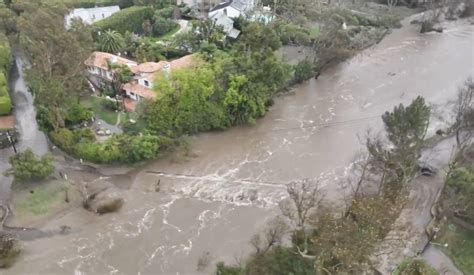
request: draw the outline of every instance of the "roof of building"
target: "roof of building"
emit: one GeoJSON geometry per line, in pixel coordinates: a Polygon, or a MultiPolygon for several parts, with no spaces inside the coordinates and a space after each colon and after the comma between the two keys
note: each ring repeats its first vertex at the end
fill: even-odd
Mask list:
{"type": "Polygon", "coordinates": [[[140,64],[139,65],[132,68],[132,72],[137,73],[153,73],[163,68],[167,62],[163,61],[161,61],[157,63],[155,62],[148,62],[140,64]]]}
{"type": "Polygon", "coordinates": [[[215,6],[211,9],[210,8],[210,12],[221,9],[225,8],[231,5],[233,1],[231,0],[229,1],[220,3],[215,6]]]}
{"type": "Polygon", "coordinates": [[[84,23],[88,24],[92,24],[95,22],[108,17],[117,12],[120,11],[120,7],[117,5],[113,5],[115,6],[110,6],[90,8],[81,8],[73,9],[66,17],[66,25],[69,26],[70,22],[73,18],[80,18],[84,23]]]}
{"type": "Polygon", "coordinates": [[[248,7],[247,1],[243,0],[233,0],[231,4],[232,7],[240,11],[245,11],[248,7]]]}
{"type": "Polygon", "coordinates": [[[142,86],[135,81],[133,82],[127,83],[123,85],[123,90],[127,91],[132,92],[137,95],[138,95],[147,99],[154,99],[156,98],[156,94],[152,89],[142,86]]]}
{"type": "Polygon", "coordinates": [[[137,63],[131,60],[115,55],[109,53],[96,51],[92,53],[89,57],[84,63],[88,66],[92,66],[101,68],[105,70],[108,70],[108,62],[112,62],[113,63],[122,65],[126,65],[130,67],[133,67],[138,65],[137,63]]]}
{"type": "Polygon", "coordinates": [[[233,28],[234,21],[230,18],[222,11],[215,12],[217,13],[212,14],[211,19],[214,20],[217,25],[222,26],[225,32],[227,32],[231,29],[233,28]]]}
{"type": "Polygon", "coordinates": [[[194,64],[195,60],[195,55],[194,55],[190,54],[192,55],[188,55],[181,57],[181,58],[170,61],[169,62],[171,69],[171,70],[180,69],[186,68],[194,64]]]}

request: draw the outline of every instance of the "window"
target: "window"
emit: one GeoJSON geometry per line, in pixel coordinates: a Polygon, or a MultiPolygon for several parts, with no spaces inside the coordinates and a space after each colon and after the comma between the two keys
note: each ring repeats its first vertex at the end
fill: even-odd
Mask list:
{"type": "Polygon", "coordinates": [[[144,80],[144,82],[145,86],[149,87],[149,82],[146,80],[144,80]]]}

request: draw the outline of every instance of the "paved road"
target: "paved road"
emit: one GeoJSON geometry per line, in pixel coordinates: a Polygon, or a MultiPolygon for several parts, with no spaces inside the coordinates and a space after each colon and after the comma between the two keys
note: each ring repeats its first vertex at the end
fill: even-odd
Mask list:
{"type": "Polygon", "coordinates": [[[454,148],[455,142],[454,138],[448,138],[438,143],[432,148],[424,150],[421,158],[422,162],[428,163],[439,171],[434,177],[417,176],[411,183],[412,189],[410,192],[407,204],[395,222],[392,230],[378,247],[375,254],[375,265],[382,274],[390,274],[405,257],[415,256],[418,252],[422,251],[428,241],[428,237],[425,232],[426,227],[432,219],[431,213],[431,209],[444,185],[445,177],[444,169],[448,164],[454,148]]]}

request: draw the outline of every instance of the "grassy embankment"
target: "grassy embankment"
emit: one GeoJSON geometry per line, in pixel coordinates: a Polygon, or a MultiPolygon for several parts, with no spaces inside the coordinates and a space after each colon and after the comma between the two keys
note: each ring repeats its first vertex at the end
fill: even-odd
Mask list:
{"type": "Polygon", "coordinates": [[[15,214],[15,223],[22,224],[27,224],[49,216],[67,206],[66,195],[70,201],[70,187],[65,181],[49,181],[51,182],[20,184],[13,187],[15,192],[13,193],[12,202],[12,207],[15,214]]]}

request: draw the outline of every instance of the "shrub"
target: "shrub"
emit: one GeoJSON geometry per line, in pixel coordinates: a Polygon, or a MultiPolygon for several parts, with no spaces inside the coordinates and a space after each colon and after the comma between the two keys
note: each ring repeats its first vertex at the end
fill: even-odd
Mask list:
{"type": "Polygon", "coordinates": [[[157,18],[167,18],[167,19],[172,17],[174,11],[174,7],[170,7],[166,8],[160,9],[156,11],[155,10],[154,18],[155,22],[157,18]]]}
{"type": "Polygon", "coordinates": [[[102,106],[106,109],[113,111],[115,111],[119,109],[118,103],[112,100],[106,99],[102,99],[100,102],[102,106]]]}
{"type": "Polygon", "coordinates": [[[136,6],[127,8],[120,11],[105,19],[98,21],[93,25],[100,30],[105,31],[111,29],[123,34],[128,31],[131,32],[136,32],[140,33],[143,32],[142,25],[145,20],[150,20],[153,15],[153,10],[148,7],[143,7],[136,6]]]}
{"type": "Polygon", "coordinates": [[[53,157],[48,154],[44,155],[40,158],[34,154],[34,152],[30,149],[28,149],[23,152],[17,154],[11,157],[10,157],[9,161],[12,167],[6,171],[6,175],[13,175],[16,181],[26,181],[41,180],[46,178],[51,175],[54,170],[53,161],[53,157]]]}
{"type": "Polygon", "coordinates": [[[70,130],[66,128],[62,128],[58,130],[50,132],[50,138],[53,142],[55,144],[63,150],[69,153],[73,152],[74,147],[76,146],[73,132],[70,130]]]}
{"type": "Polygon", "coordinates": [[[0,71],[0,115],[7,115],[11,112],[12,106],[11,100],[7,89],[7,83],[5,75],[0,71]]]}
{"type": "Polygon", "coordinates": [[[90,120],[93,116],[93,112],[79,104],[75,104],[71,107],[70,107],[66,115],[66,123],[69,125],[76,125],[82,122],[90,120]]]}
{"type": "Polygon", "coordinates": [[[11,48],[10,47],[7,39],[4,35],[0,33],[0,73],[4,72],[4,73],[8,72],[11,66],[12,62],[11,48]]]}
{"type": "Polygon", "coordinates": [[[396,270],[395,270],[393,274],[396,275],[410,275],[414,274],[433,275],[438,274],[431,266],[427,264],[425,260],[420,258],[405,258],[401,263],[396,270]]]}
{"type": "Polygon", "coordinates": [[[17,238],[14,234],[4,232],[0,232],[0,268],[7,268],[11,266],[15,261],[21,250],[20,247],[19,242],[17,238]]]}
{"type": "Polygon", "coordinates": [[[36,109],[37,109],[36,118],[37,121],[40,129],[45,132],[50,132],[52,129],[53,131],[53,126],[51,122],[51,113],[49,109],[43,106],[39,105],[38,105],[36,109]]]}
{"type": "Polygon", "coordinates": [[[303,59],[305,60],[300,61],[294,68],[295,71],[294,76],[295,81],[299,83],[311,78],[314,74],[314,72],[312,62],[307,59],[303,59]]]}
{"type": "Polygon", "coordinates": [[[96,140],[94,132],[89,128],[81,128],[73,131],[73,135],[75,143],[86,143],[93,142],[96,140]]]}
{"type": "Polygon", "coordinates": [[[153,33],[158,36],[163,35],[169,32],[178,26],[178,24],[169,19],[165,19],[165,18],[160,17],[155,19],[155,23],[153,25],[153,33]]]}
{"type": "Polygon", "coordinates": [[[3,115],[7,115],[11,112],[12,106],[11,100],[9,96],[0,96],[0,116],[3,115]]]}

